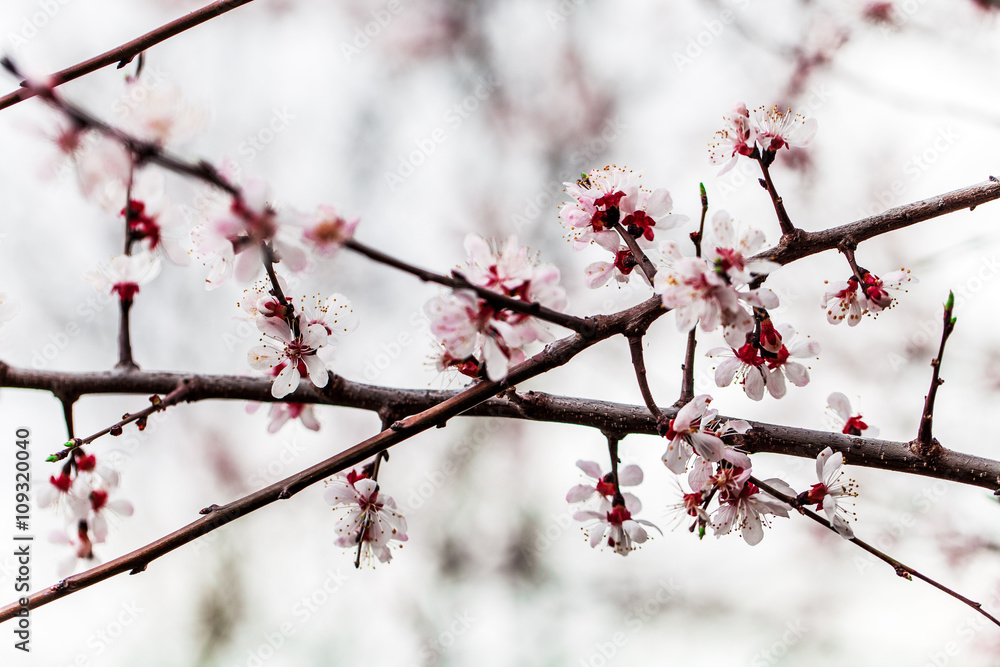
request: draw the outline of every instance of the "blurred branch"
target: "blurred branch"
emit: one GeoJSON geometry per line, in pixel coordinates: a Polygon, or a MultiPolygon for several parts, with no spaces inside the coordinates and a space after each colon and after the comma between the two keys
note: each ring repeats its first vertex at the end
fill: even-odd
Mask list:
{"type": "MultiPolygon", "coordinates": [[[[135,57],[147,49],[198,25],[248,3],[254,0],[219,0],[160,27],[133,40],[104,53],[50,75],[50,85],[54,87],[113,64],[121,69],[135,57]]],[[[0,98],[0,109],[6,108],[37,95],[37,92],[27,87],[23,87],[0,98]]]]}

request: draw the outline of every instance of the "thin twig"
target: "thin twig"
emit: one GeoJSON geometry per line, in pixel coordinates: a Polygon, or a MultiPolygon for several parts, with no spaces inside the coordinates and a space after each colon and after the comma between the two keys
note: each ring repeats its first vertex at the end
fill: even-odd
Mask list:
{"type": "MultiPolygon", "coordinates": [[[[843,539],[858,546],[891,566],[898,576],[908,579],[915,577],[925,582],[960,601],[978,612],[987,618],[994,624],[1000,627],[1000,620],[982,608],[982,604],[971,600],[931,578],[904,564],[857,537],[843,539]]],[[[747,480],[767,493],[788,504],[795,506],[795,499],[780,492],[752,476],[747,480]]],[[[837,532],[836,528],[826,519],[806,508],[800,506],[795,508],[801,513],[832,531],[837,532]]]]}
{"type": "Polygon", "coordinates": [[[63,449],[47,457],[45,461],[54,462],[66,458],[72,451],[90,443],[107,434],[120,435],[124,426],[137,421],[140,431],[145,428],[146,421],[151,414],[165,409],[187,398],[191,392],[195,381],[186,377],[174,390],[162,398],[155,394],[150,397],[150,406],[135,413],[127,413],[120,421],[85,438],[70,437],[63,449]]]}
{"type": "Polygon", "coordinates": [[[624,506],[624,497],[620,490],[620,486],[618,468],[620,461],[618,453],[618,445],[622,436],[615,433],[609,432],[603,432],[607,440],[611,469],[611,473],[615,491],[612,505],[620,505],[624,506]]]}
{"type": "MultiPolygon", "coordinates": [[[[682,383],[681,392],[675,406],[679,408],[694,399],[694,377],[695,355],[697,342],[696,337],[696,326],[689,331],[684,362],[682,366],[682,383]]],[[[702,244],[704,237],[704,229],[709,203],[706,189],[703,183],[699,183],[700,195],[702,204],[699,228],[697,232],[691,234],[691,239],[695,246],[696,257],[702,257],[702,244]]]]}
{"type": "Polygon", "coordinates": [[[658,418],[661,414],[661,412],[652,396],[648,383],[647,374],[644,361],[643,340],[643,333],[629,335],[628,339],[631,356],[631,360],[642,397],[648,409],[653,416],[658,418]]]}
{"type": "Polygon", "coordinates": [[[760,252],[750,259],[766,259],[784,265],[813,254],[838,248],[846,238],[857,244],[880,235],[965,209],[973,209],[980,205],[1000,199],[1000,181],[991,176],[989,180],[923,200],[893,208],[878,214],[844,225],[817,232],[798,230],[794,237],[783,237],[777,246],[760,252]]]}
{"type": "Polygon", "coordinates": [[[130,332],[130,311],[134,301],[130,298],[123,298],[119,300],[120,304],[120,311],[118,345],[119,358],[115,368],[122,371],[135,371],[139,370],[139,366],[133,361],[132,354],[130,332]]]}
{"type": "Polygon", "coordinates": [[[473,291],[481,298],[494,306],[541,319],[564,327],[586,336],[593,335],[596,326],[593,321],[558,312],[545,307],[538,303],[510,297],[470,283],[465,277],[455,271],[451,277],[435,273],[409,264],[352,239],[348,239],[343,246],[374,261],[400,270],[415,276],[426,282],[431,282],[458,290],[463,289],[473,291]]]}
{"type": "Polygon", "coordinates": [[[911,447],[915,453],[923,457],[928,457],[937,454],[941,448],[940,443],[933,437],[932,428],[933,412],[936,395],[938,388],[944,381],[940,376],[940,368],[946,343],[954,329],[957,318],[952,316],[954,305],[954,293],[949,291],[949,297],[944,307],[943,324],[943,329],[937,357],[930,362],[933,369],[931,382],[925,401],[917,437],[911,447]]]}
{"type": "Polygon", "coordinates": [[[636,239],[617,221],[613,223],[612,228],[619,233],[637,262],[637,266],[651,285],[657,270],[653,264],[638,245],[636,239]]]}
{"type": "Polygon", "coordinates": [[[696,331],[697,327],[693,327],[689,332],[686,347],[685,358],[682,368],[682,386],[680,395],[676,403],[676,407],[681,407],[690,401],[694,398],[694,372],[696,344],[696,331]]]}
{"type": "Polygon", "coordinates": [[[695,257],[702,257],[702,242],[704,238],[704,230],[708,207],[708,200],[707,191],[703,183],[699,183],[700,196],[701,200],[701,212],[699,229],[696,233],[692,233],[690,237],[695,247],[695,257]]]}
{"type": "Polygon", "coordinates": [[[782,235],[786,236],[795,234],[796,230],[789,217],[783,204],[783,200],[777,192],[770,175],[768,167],[764,158],[758,158],[757,161],[760,166],[763,176],[763,183],[773,203],[778,219],[782,235]]]}
{"type": "MultiPolygon", "coordinates": [[[[133,40],[104,53],[50,75],[50,85],[54,87],[75,79],[102,68],[116,63],[119,69],[127,64],[136,56],[151,47],[209,20],[248,3],[254,0],[219,0],[160,27],[133,40]]],[[[0,110],[35,96],[36,92],[29,88],[22,88],[0,98],[0,110]]]]}

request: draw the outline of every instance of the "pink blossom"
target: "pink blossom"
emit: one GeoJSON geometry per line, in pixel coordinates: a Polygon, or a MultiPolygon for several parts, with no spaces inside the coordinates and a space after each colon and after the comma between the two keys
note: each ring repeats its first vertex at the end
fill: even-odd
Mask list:
{"type": "MultiPolygon", "coordinates": [[[[598,464],[594,462],[579,460],[575,465],[594,481],[588,484],[580,484],[571,488],[566,497],[566,502],[573,503],[597,500],[597,505],[595,509],[599,511],[610,511],[614,500],[615,488],[613,477],[611,473],[604,474],[598,464]]],[[[618,475],[619,486],[634,486],[640,484],[643,479],[643,473],[639,466],[632,464],[620,468],[618,475]]],[[[638,500],[633,494],[626,492],[622,494],[626,499],[631,498],[638,500]]]]}
{"type": "Polygon", "coordinates": [[[792,114],[790,109],[782,111],[775,106],[768,109],[762,106],[754,111],[753,121],[758,129],[756,139],[762,151],[777,151],[784,147],[805,147],[810,143],[817,130],[817,121],[813,119],[807,119],[800,114],[792,114]]]}
{"type": "Polygon", "coordinates": [[[299,323],[299,333],[294,335],[288,324],[282,319],[274,317],[262,317],[257,320],[259,329],[268,336],[264,344],[255,347],[248,352],[248,362],[253,369],[272,372],[275,376],[272,385],[272,397],[281,398],[296,390],[301,377],[308,377],[316,387],[325,387],[329,378],[327,367],[317,354],[320,348],[328,342],[326,327],[320,324],[306,324],[300,314],[299,323]]]}
{"type": "Polygon", "coordinates": [[[731,347],[737,347],[743,344],[747,334],[753,330],[753,319],[744,304],[754,307],[771,308],[778,306],[777,296],[769,290],[761,289],[739,292],[730,281],[728,274],[720,274],[709,260],[703,257],[683,257],[676,243],[667,241],[662,248],[665,264],[660,267],[654,279],[654,291],[660,294],[664,307],[676,311],[677,324],[680,331],[688,331],[699,323],[702,331],[711,332],[722,324],[724,338],[731,347]]]}
{"type": "Polygon", "coordinates": [[[718,411],[707,409],[712,400],[711,396],[704,394],[695,397],[678,410],[676,417],[668,421],[662,434],[668,441],[667,449],[661,459],[668,469],[677,474],[684,473],[692,455],[695,454],[706,461],[717,462],[724,459],[742,467],[750,468],[749,458],[745,454],[725,445],[717,431],[710,426],[710,422],[716,417],[718,411]]]}
{"type": "Polygon", "coordinates": [[[828,322],[835,325],[846,319],[849,326],[856,326],[861,320],[862,316],[865,311],[862,306],[862,302],[859,298],[858,282],[856,278],[852,277],[847,281],[840,281],[829,284],[829,290],[825,292],[820,301],[821,307],[826,308],[828,322]]]}
{"type": "Polygon", "coordinates": [[[306,218],[303,236],[305,242],[317,257],[326,258],[332,257],[344,242],[352,238],[360,218],[347,219],[341,216],[334,207],[327,205],[321,205],[314,214],[306,218]]]}
{"type": "Polygon", "coordinates": [[[757,129],[750,123],[749,112],[745,104],[738,101],[724,118],[724,126],[722,130],[715,132],[716,141],[710,144],[710,163],[724,165],[717,175],[722,175],[734,167],[740,155],[748,156],[754,151],[757,129]]]}
{"type": "Polygon", "coordinates": [[[271,243],[275,262],[283,262],[287,269],[294,272],[303,270],[307,263],[306,254],[289,228],[279,224],[276,213],[268,201],[269,195],[267,187],[260,181],[250,180],[243,189],[243,198],[232,200],[229,209],[208,223],[195,227],[190,234],[195,255],[210,269],[205,283],[208,289],[214,289],[234,276],[242,282],[252,280],[260,271],[263,265],[263,247],[265,243],[271,243]]]}
{"type": "Polygon", "coordinates": [[[62,544],[72,548],[72,554],[60,560],[57,568],[58,576],[64,578],[73,573],[79,560],[83,560],[89,565],[96,565],[100,562],[93,553],[93,544],[89,537],[87,523],[84,519],[77,522],[75,533],[71,537],[63,531],[52,531],[49,536],[49,541],[55,544],[62,544]]]}
{"type": "Polygon", "coordinates": [[[917,282],[917,279],[910,275],[910,271],[905,268],[885,274],[882,278],[866,271],[862,274],[863,282],[860,286],[861,292],[859,299],[863,310],[872,313],[877,313],[889,308],[894,304],[894,300],[890,292],[905,291],[904,285],[917,282]]]}
{"type": "MultiPolygon", "coordinates": [[[[494,306],[470,291],[460,290],[434,299],[424,307],[431,320],[431,332],[443,345],[449,363],[440,365],[445,368],[464,363],[472,357],[483,367],[491,380],[497,380],[506,375],[509,366],[524,360],[523,346],[536,341],[548,342],[553,337],[542,321],[527,315],[494,306]]],[[[471,235],[465,242],[469,257],[465,277],[472,283],[518,300],[537,303],[554,310],[563,310],[566,305],[565,291],[559,284],[559,272],[554,266],[529,262],[526,249],[518,247],[515,237],[510,237],[499,252],[493,253],[481,238],[471,235]]]]}
{"type": "MultiPolygon", "coordinates": [[[[717,537],[730,533],[737,526],[747,544],[753,546],[759,543],[763,537],[763,526],[767,524],[766,514],[788,517],[788,506],[783,502],[763,492],[754,484],[749,481],[750,470],[743,470],[735,480],[729,490],[720,494],[720,506],[713,515],[712,528],[717,537]],[[738,490],[732,489],[734,485],[738,490]]],[[[763,481],[779,492],[794,496],[795,492],[781,479],[769,479],[763,481]]]]}
{"type": "Polygon", "coordinates": [[[581,511],[574,514],[574,520],[591,523],[585,528],[589,535],[590,546],[594,547],[603,544],[624,556],[648,539],[647,533],[643,525],[659,530],[654,524],[646,520],[633,518],[634,515],[641,511],[641,503],[633,496],[625,499],[625,504],[615,504],[607,511],[581,511]]]}
{"type": "Polygon", "coordinates": [[[345,548],[355,548],[360,544],[367,557],[375,556],[383,564],[392,560],[388,542],[393,540],[404,542],[408,540],[406,533],[407,528],[405,519],[397,510],[396,502],[389,496],[380,493],[378,484],[370,478],[349,475],[336,477],[330,481],[324,495],[324,500],[335,508],[347,507],[347,515],[339,521],[335,529],[337,534],[336,545],[345,548]]]}
{"type": "Polygon", "coordinates": [[[88,499],[90,507],[90,525],[93,531],[94,542],[101,543],[105,541],[108,530],[108,523],[107,518],[109,514],[117,516],[132,516],[134,512],[134,507],[129,501],[121,499],[109,499],[109,489],[98,487],[91,489],[88,495],[88,499]]]}
{"type": "Polygon", "coordinates": [[[763,231],[755,228],[748,228],[740,233],[736,229],[731,217],[726,211],[720,210],[714,214],[711,223],[711,236],[703,241],[704,254],[708,261],[712,263],[716,272],[726,277],[729,283],[735,285],[745,285],[751,282],[755,275],[766,275],[780,268],[779,264],[766,260],[750,258],[766,244],[766,238],[763,231]]]}
{"type": "Polygon", "coordinates": [[[834,392],[829,395],[827,402],[837,424],[837,428],[844,434],[856,436],[865,435],[869,437],[877,437],[878,429],[867,424],[860,413],[853,413],[849,399],[842,393],[834,392]]]}
{"type": "Polygon", "coordinates": [[[117,294],[121,302],[132,302],[141,285],[149,282],[158,275],[160,268],[159,258],[147,252],[132,255],[119,255],[98,266],[97,271],[86,274],[84,278],[98,290],[117,294]]]}
{"type": "Polygon", "coordinates": [[[576,250],[581,249],[594,242],[606,248],[618,246],[619,237],[613,228],[617,222],[641,243],[652,243],[656,230],[666,230],[687,222],[686,216],[671,214],[673,203],[669,192],[663,188],[648,192],[639,188],[639,176],[630,170],[611,165],[600,169],[594,169],[578,181],[565,183],[567,193],[572,199],[560,208],[560,218],[574,236],[576,250]]]}
{"type": "Polygon", "coordinates": [[[845,518],[851,513],[841,504],[848,498],[857,497],[854,482],[849,480],[846,485],[840,482],[844,458],[841,452],[834,453],[831,447],[827,447],[817,456],[816,469],[819,482],[813,485],[809,490],[798,495],[797,500],[802,504],[815,504],[817,509],[825,512],[830,523],[843,538],[848,539],[853,537],[853,531],[845,518]]]}

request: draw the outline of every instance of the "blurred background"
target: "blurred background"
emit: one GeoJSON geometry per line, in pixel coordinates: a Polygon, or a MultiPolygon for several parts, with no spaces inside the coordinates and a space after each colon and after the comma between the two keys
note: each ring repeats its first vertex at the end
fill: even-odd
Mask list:
{"type": "MultiPolygon", "coordinates": [[[[126,70],[105,69],[63,86],[63,95],[110,121],[128,126],[156,106],[176,122],[168,147],[270,185],[279,209],[307,211],[324,202],[361,219],[357,239],[421,266],[444,271],[464,261],[462,241],[469,231],[501,240],[512,234],[560,269],[573,314],[619,311],[650,296],[643,284],[586,290],[582,272],[602,251],[574,252],[557,217],[563,181],[611,162],[639,171],[645,188],[669,188],[677,211],[696,219],[702,181],[713,206],[778,238],[773,209],[749,161],[719,178],[706,148],[733,103],[787,106],[819,121],[819,131],[809,149],[785,152],[771,171],[794,224],[815,231],[978,182],[1000,171],[1000,29],[995,2],[706,1],[610,3],[593,0],[462,2],[258,0],[149,50],[140,81],[125,89],[126,70]]],[[[354,570],[353,552],[333,546],[336,520],[317,486],[229,525],[151,564],[141,576],[120,576],[32,613],[32,654],[16,653],[6,630],[5,664],[85,665],[557,665],[698,664],[709,665],[997,665],[1000,634],[968,608],[923,584],[905,581],[829,532],[798,516],[773,521],[761,545],[668,530],[679,489],[660,461],[663,440],[632,435],[621,443],[621,458],[644,467],[641,516],[666,529],[627,558],[588,547],[564,494],[582,479],[578,459],[608,463],[602,434],[581,427],[469,418],[394,447],[379,480],[407,517],[410,539],[388,565],[354,570]]],[[[958,325],[947,352],[934,423],[936,436],[949,448],[997,459],[1000,443],[988,424],[1000,391],[1000,345],[996,339],[1000,204],[987,204],[863,243],[857,261],[879,275],[906,266],[920,280],[892,309],[853,328],[829,325],[819,304],[825,283],[849,276],[845,260],[831,251],[785,267],[767,281],[783,301],[773,315],[823,345],[807,386],[755,404],[737,387],[714,387],[711,360],[699,356],[698,384],[722,414],[817,429],[831,429],[826,396],[841,390],[886,440],[914,438],[948,291],[956,292],[958,325]]],[[[121,250],[120,200],[108,202],[60,155],[51,140],[59,119],[35,99],[0,113],[1,289],[21,310],[0,332],[1,358],[15,366],[74,371],[107,371],[116,362],[117,308],[81,277],[121,250]]],[[[115,461],[135,516],[116,523],[95,554],[108,561],[195,520],[199,508],[233,500],[322,460],[378,431],[376,415],[333,407],[318,409],[318,434],[294,422],[269,435],[266,410],[250,415],[239,401],[183,405],[90,449],[115,461]]],[[[1000,600],[1000,506],[987,490],[847,466],[858,486],[856,534],[977,601],[1000,600]]],[[[423,304],[440,290],[343,252],[303,276],[295,291],[346,294],[362,320],[358,331],[339,342],[333,370],[349,379],[399,387],[460,387],[465,380],[438,374],[423,304]]],[[[259,336],[239,319],[240,283],[204,290],[205,267],[169,265],[141,293],[132,312],[135,359],[144,369],[247,374],[246,353],[259,336]]],[[[0,9],[5,52],[32,71],[55,71],[112,48],[204,4],[184,1],[8,0],[0,9]]],[[[66,439],[60,404],[46,392],[4,390],[0,395],[3,498],[13,498],[13,431],[31,428],[35,488],[57,470],[43,459],[66,439]]],[[[641,404],[624,340],[612,339],[520,388],[641,404]]],[[[662,405],[677,398],[685,340],[668,314],[645,339],[652,391],[662,405]]],[[[205,219],[218,195],[169,175],[160,188],[182,231],[205,219]]],[[[43,541],[66,518],[36,508],[32,591],[55,583],[64,547],[43,541]]],[[[143,396],[84,397],[75,408],[77,433],[91,434],[147,402],[143,396]]],[[[813,461],[755,454],[755,475],[782,478],[801,491],[816,481],[813,461]]],[[[14,558],[0,555],[2,602],[13,601],[14,558]]],[[[699,337],[700,353],[723,343],[719,332],[699,337]]]]}

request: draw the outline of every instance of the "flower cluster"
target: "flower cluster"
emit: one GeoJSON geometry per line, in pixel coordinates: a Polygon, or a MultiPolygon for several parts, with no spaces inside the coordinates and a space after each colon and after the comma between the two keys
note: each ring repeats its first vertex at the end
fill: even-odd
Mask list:
{"type": "Polygon", "coordinates": [[[851,276],[848,280],[829,283],[829,288],[820,299],[820,306],[826,309],[828,322],[832,324],[838,324],[846,319],[850,327],[857,325],[864,314],[876,314],[893,306],[895,302],[890,292],[905,291],[904,285],[918,282],[906,268],[886,274],[881,278],[864,269],[860,269],[860,279],[856,276],[851,276]]]}
{"type": "Polygon", "coordinates": [[[747,396],[756,401],[762,400],[765,390],[775,398],[781,399],[786,393],[786,380],[796,386],[804,386],[810,381],[807,367],[791,358],[803,358],[816,357],[820,351],[819,343],[811,340],[793,341],[796,331],[789,325],[785,324],[775,327],[769,318],[764,318],[761,322],[756,336],[749,336],[748,341],[738,348],[715,348],[707,352],[708,356],[728,357],[717,366],[715,376],[716,384],[721,387],[727,386],[738,380],[742,385],[747,396]]]}
{"type": "Polygon", "coordinates": [[[120,478],[115,468],[98,461],[95,455],[85,453],[83,448],[76,448],[58,475],[52,475],[40,491],[38,498],[40,508],[54,507],[65,513],[68,521],[76,533],[76,541],[59,530],[53,534],[52,541],[75,545],[74,554],[59,565],[60,576],[66,576],[73,571],[78,558],[93,559],[92,543],[103,543],[106,539],[109,527],[109,517],[127,517],[134,513],[133,505],[126,500],[110,497],[118,489],[120,478]]]}
{"type": "Polygon", "coordinates": [[[649,538],[643,525],[659,530],[654,524],[646,520],[633,518],[642,510],[641,501],[633,494],[620,492],[620,486],[633,486],[642,482],[643,474],[641,468],[633,464],[620,469],[617,481],[613,473],[603,474],[597,463],[588,461],[578,461],[577,466],[597,484],[580,484],[571,488],[566,497],[567,502],[574,503],[583,502],[594,509],[584,509],[574,513],[574,520],[586,522],[590,546],[606,545],[617,553],[625,556],[649,538]]]}
{"type": "Polygon", "coordinates": [[[663,188],[650,192],[640,188],[638,175],[631,171],[612,165],[586,173],[579,181],[565,183],[567,193],[571,198],[560,210],[560,219],[570,229],[575,248],[579,250],[595,244],[611,253],[611,259],[593,263],[585,269],[586,283],[589,288],[598,288],[612,278],[621,283],[628,282],[638,260],[624,243],[622,234],[628,234],[642,247],[652,247],[656,232],[670,229],[687,222],[687,217],[670,213],[674,205],[669,192],[663,188]]]}
{"type": "Polygon", "coordinates": [[[770,163],[779,149],[787,147],[803,147],[809,144],[816,133],[817,123],[814,119],[806,119],[800,114],[792,114],[790,109],[783,112],[775,106],[768,108],[761,106],[751,114],[744,103],[738,101],[724,119],[724,128],[716,133],[716,140],[709,145],[710,162],[723,165],[718,175],[724,174],[734,167],[740,155],[760,160],[766,164],[770,163]]]}
{"type": "Polygon", "coordinates": [[[338,535],[335,545],[346,548],[360,548],[368,561],[374,556],[383,564],[391,560],[390,541],[404,542],[408,540],[406,533],[407,527],[405,519],[397,510],[396,502],[389,496],[380,492],[379,486],[370,476],[367,468],[360,473],[353,471],[339,474],[327,483],[324,500],[336,509],[346,508],[347,512],[334,529],[338,535]]]}
{"type": "Polygon", "coordinates": [[[665,261],[658,269],[654,282],[654,291],[661,296],[664,307],[676,311],[678,330],[689,331],[699,323],[702,330],[709,333],[722,325],[725,341],[733,348],[741,347],[754,328],[753,308],[777,308],[779,298],[767,288],[747,289],[755,275],[766,275],[778,266],[771,262],[751,259],[747,256],[764,243],[764,235],[758,230],[750,230],[737,236],[728,213],[721,211],[713,216],[711,237],[705,239],[706,254],[702,257],[683,256],[677,243],[669,241],[663,244],[662,251],[665,261]]]}
{"type": "MultiPolygon", "coordinates": [[[[431,331],[444,348],[438,367],[455,368],[477,376],[483,369],[490,380],[498,380],[506,374],[510,365],[525,360],[524,346],[536,341],[549,341],[551,337],[543,322],[533,317],[502,308],[470,291],[461,290],[433,299],[424,308],[431,321],[431,331]]],[[[529,257],[527,249],[518,246],[516,236],[510,236],[499,251],[493,252],[483,238],[470,234],[464,242],[468,258],[463,277],[470,283],[508,297],[562,311],[566,305],[565,291],[559,284],[559,271],[551,265],[539,264],[529,257]]]]}

